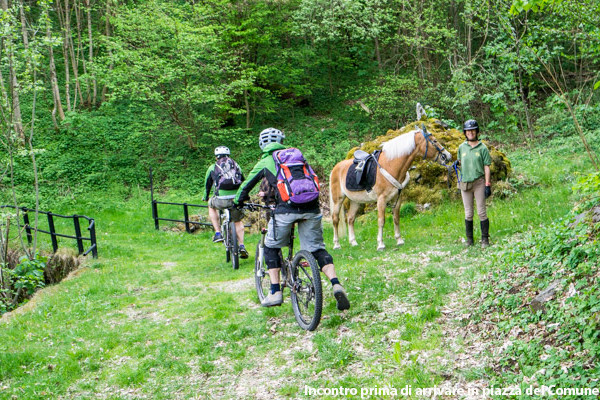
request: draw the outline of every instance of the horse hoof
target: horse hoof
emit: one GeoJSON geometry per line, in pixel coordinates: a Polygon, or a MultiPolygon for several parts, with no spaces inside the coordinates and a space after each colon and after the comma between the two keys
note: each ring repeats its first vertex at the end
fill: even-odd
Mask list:
{"type": "Polygon", "coordinates": [[[358,246],[358,243],[356,242],[352,242],[350,243],[352,247],[358,246]]]}
{"type": "Polygon", "coordinates": [[[403,239],[401,239],[397,241],[397,245],[400,246],[404,245],[404,243],[405,243],[403,239]]]}
{"type": "Polygon", "coordinates": [[[341,245],[337,244],[336,243],[333,247],[334,250],[341,249],[341,245]]]}
{"type": "Polygon", "coordinates": [[[385,246],[378,246],[377,251],[383,251],[385,250],[385,246]]]}

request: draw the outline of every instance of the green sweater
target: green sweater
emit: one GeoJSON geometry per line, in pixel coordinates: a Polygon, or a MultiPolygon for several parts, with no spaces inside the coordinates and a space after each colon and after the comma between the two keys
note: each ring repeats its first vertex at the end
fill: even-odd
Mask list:
{"type": "Polygon", "coordinates": [[[467,142],[465,142],[459,146],[458,150],[457,157],[461,164],[461,181],[466,182],[471,182],[476,180],[485,175],[484,166],[487,165],[491,165],[491,158],[488,148],[480,141],[475,147],[471,147],[467,142]]]}

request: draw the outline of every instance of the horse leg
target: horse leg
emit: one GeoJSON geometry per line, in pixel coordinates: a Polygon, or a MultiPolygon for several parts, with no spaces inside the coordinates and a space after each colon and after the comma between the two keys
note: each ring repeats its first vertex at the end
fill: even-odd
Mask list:
{"type": "Polygon", "coordinates": [[[350,206],[348,210],[348,231],[349,241],[352,246],[356,246],[358,245],[355,238],[354,225],[355,220],[357,212],[359,208],[359,203],[354,202],[350,201],[350,206]]]}
{"type": "Polygon", "coordinates": [[[380,195],[377,200],[378,218],[378,238],[377,236],[378,246],[376,250],[381,251],[385,249],[385,245],[383,241],[383,229],[385,222],[385,210],[387,202],[386,201],[385,196],[380,195]]]}
{"type": "Polygon", "coordinates": [[[332,204],[331,211],[332,215],[333,233],[334,249],[340,249],[341,247],[339,241],[338,231],[339,227],[340,218],[340,214],[343,204],[343,198],[341,199],[332,199],[332,204]]]}
{"type": "Polygon", "coordinates": [[[401,203],[398,194],[398,196],[395,201],[395,205],[393,209],[393,217],[394,227],[395,237],[398,246],[403,245],[404,241],[401,236],[399,225],[399,214],[401,203]]]}

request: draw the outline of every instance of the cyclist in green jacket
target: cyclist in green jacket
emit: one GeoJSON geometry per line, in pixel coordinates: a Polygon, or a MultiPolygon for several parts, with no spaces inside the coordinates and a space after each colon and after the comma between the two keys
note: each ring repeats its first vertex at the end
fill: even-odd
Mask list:
{"type": "Polygon", "coordinates": [[[214,151],[216,162],[210,166],[207,170],[205,178],[205,189],[203,201],[208,201],[209,218],[215,230],[215,234],[213,238],[213,242],[219,242],[223,241],[223,237],[219,223],[219,215],[218,210],[230,209],[230,216],[235,225],[239,246],[239,253],[241,258],[246,259],[250,256],[244,245],[244,225],[242,221],[243,215],[242,211],[234,207],[233,200],[238,189],[241,183],[244,179],[243,173],[237,163],[230,158],[230,149],[224,146],[219,146],[214,151]],[[209,195],[214,187],[214,196],[209,199],[209,195]]]}
{"type": "Polygon", "coordinates": [[[276,206],[273,217],[268,224],[268,231],[265,241],[265,260],[268,268],[271,285],[271,292],[262,302],[261,306],[268,307],[281,305],[283,301],[280,280],[281,261],[279,256],[281,248],[288,245],[292,226],[297,222],[301,248],[311,252],[317,261],[322,271],[330,280],[339,311],[351,308],[346,294],[336,275],[332,257],[327,251],[323,240],[322,221],[318,198],[312,201],[302,204],[297,204],[283,201],[277,188],[277,170],[273,154],[277,150],[287,149],[283,145],[284,135],[280,130],[273,128],[267,128],[259,134],[259,145],[262,151],[262,157],[249,174],[248,179],[244,181],[237,192],[234,203],[239,206],[248,199],[250,191],[265,177],[276,194],[276,206]]]}

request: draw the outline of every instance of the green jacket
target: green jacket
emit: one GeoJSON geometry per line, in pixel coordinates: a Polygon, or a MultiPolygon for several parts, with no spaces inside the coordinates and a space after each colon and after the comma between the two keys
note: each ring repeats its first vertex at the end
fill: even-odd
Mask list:
{"type": "MultiPolygon", "coordinates": [[[[219,175],[217,171],[215,171],[216,163],[213,163],[206,171],[204,187],[205,188],[204,193],[203,200],[207,201],[213,188],[215,189],[215,196],[234,196],[238,190],[223,190],[225,189],[217,190],[216,185],[219,179],[219,175]]],[[[243,172],[242,173],[242,180],[244,179],[243,172]]]]}
{"type": "Polygon", "coordinates": [[[465,142],[459,146],[457,154],[457,159],[460,160],[461,166],[461,181],[466,182],[471,182],[476,180],[485,175],[484,166],[491,165],[491,158],[488,148],[480,141],[475,147],[471,147],[467,142],[465,142]]]}
{"type": "Polygon", "coordinates": [[[249,199],[250,191],[265,178],[266,178],[270,186],[275,189],[277,206],[275,212],[278,213],[295,213],[320,212],[319,207],[318,199],[312,202],[301,205],[290,204],[283,202],[277,189],[277,167],[274,159],[272,155],[275,151],[289,148],[278,143],[274,142],[266,145],[259,161],[253,168],[249,174],[248,179],[244,181],[238,190],[234,201],[235,205],[241,203],[249,199]]]}

